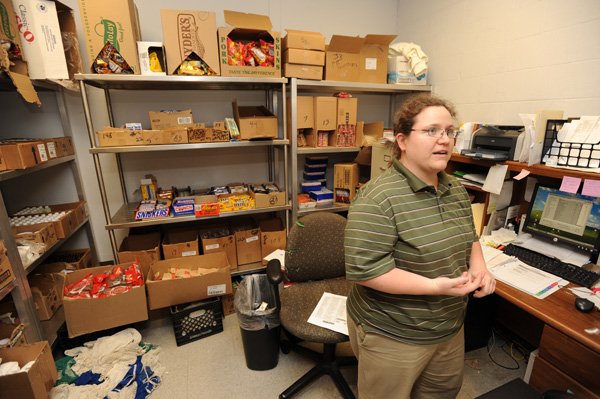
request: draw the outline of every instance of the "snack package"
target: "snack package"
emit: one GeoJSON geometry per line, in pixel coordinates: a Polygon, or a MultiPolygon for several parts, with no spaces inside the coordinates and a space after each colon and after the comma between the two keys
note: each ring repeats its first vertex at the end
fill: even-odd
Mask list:
{"type": "Polygon", "coordinates": [[[102,74],[108,74],[112,73],[123,74],[133,74],[133,71],[127,62],[110,41],[107,41],[103,48],[97,56],[92,65],[92,68],[95,73],[102,74]]]}

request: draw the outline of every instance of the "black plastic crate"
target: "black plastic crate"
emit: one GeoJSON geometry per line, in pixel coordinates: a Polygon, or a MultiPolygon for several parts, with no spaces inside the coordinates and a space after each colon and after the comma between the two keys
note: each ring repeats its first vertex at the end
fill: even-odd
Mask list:
{"type": "Polygon", "coordinates": [[[563,120],[557,119],[555,120],[548,120],[546,127],[542,153],[542,163],[551,166],[557,165],[560,166],[568,166],[586,168],[596,168],[600,167],[600,141],[596,141],[588,143],[582,143],[570,142],[559,139],[559,133],[565,123],[572,121],[574,119],[563,120]]]}
{"type": "Polygon", "coordinates": [[[177,347],[188,343],[223,331],[223,317],[222,306],[220,297],[205,300],[205,301],[172,306],[170,311],[177,347]]]}

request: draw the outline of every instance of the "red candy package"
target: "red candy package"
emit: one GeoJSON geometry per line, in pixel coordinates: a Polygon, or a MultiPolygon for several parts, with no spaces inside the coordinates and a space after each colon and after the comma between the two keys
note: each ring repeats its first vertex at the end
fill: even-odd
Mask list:
{"type": "Polygon", "coordinates": [[[64,287],[64,295],[66,296],[73,297],[80,294],[85,291],[89,291],[93,285],[93,275],[90,273],[83,278],[69,285],[64,287]]]}

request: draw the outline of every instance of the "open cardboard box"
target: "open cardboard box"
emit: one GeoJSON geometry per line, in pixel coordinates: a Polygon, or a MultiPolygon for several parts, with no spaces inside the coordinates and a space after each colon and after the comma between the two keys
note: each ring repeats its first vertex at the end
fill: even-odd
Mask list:
{"type": "Polygon", "coordinates": [[[278,136],[278,118],[269,110],[263,106],[238,106],[236,99],[232,104],[233,112],[235,120],[240,132],[239,139],[244,140],[256,139],[277,138],[278,136]]]}
{"type": "Polygon", "coordinates": [[[210,297],[232,294],[230,268],[225,251],[208,254],[160,261],[153,264],[147,277],[148,302],[150,310],[206,299],[210,297]],[[206,269],[217,269],[204,275],[170,280],[159,280],[155,279],[155,273],[160,274],[169,271],[170,267],[186,268],[191,270],[206,269]]]}
{"type": "Polygon", "coordinates": [[[220,75],[219,55],[217,41],[216,13],[207,11],[175,10],[162,9],[160,12],[161,16],[164,43],[165,47],[168,74],[173,75],[177,70],[185,59],[193,52],[209,67],[213,75],[220,75]]]}
{"type": "Polygon", "coordinates": [[[118,257],[120,263],[130,263],[137,260],[145,278],[152,264],[160,260],[161,235],[160,232],[153,232],[151,233],[130,235],[124,238],[119,248],[118,257]]]}
{"type": "MultiPolygon", "coordinates": [[[[69,337],[72,338],[77,336],[137,322],[147,320],[148,316],[146,301],[146,292],[144,286],[137,286],[127,292],[104,298],[75,298],[63,297],[63,303],[66,323],[69,337]]],[[[115,266],[107,265],[73,271],[65,276],[65,285],[69,285],[81,279],[87,275],[111,272],[115,266]]],[[[130,267],[129,263],[119,265],[125,268],[130,267]]]]}
{"type": "Polygon", "coordinates": [[[225,10],[224,15],[226,23],[231,27],[222,27],[218,28],[218,37],[220,60],[221,76],[231,76],[261,78],[277,78],[281,77],[281,42],[280,33],[272,31],[272,24],[268,16],[225,10]],[[228,61],[228,38],[237,42],[244,42],[257,41],[261,39],[274,45],[274,66],[269,67],[265,66],[246,66],[230,65],[228,61]]]}
{"type": "Polygon", "coordinates": [[[4,376],[0,376],[0,399],[44,399],[48,398],[48,394],[57,379],[57,371],[50,347],[47,341],[35,342],[37,343],[16,346],[12,348],[4,348],[0,349],[0,357],[4,362],[15,361],[22,367],[30,361],[34,361],[33,365],[28,372],[21,372],[4,376]]]}

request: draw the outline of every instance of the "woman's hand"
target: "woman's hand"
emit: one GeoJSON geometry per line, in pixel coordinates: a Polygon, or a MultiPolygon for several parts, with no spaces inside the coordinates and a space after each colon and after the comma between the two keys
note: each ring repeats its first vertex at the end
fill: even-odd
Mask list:
{"type": "Polygon", "coordinates": [[[453,278],[443,277],[439,277],[431,280],[434,287],[434,295],[464,296],[476,290],[481,287],[484,277],[483,273],[472,275],[466,272],[465,272],[459,277],[453,278]]]}
{"type": "Polygon", "coordinates": [[[496,283],[495,279],[491,273],[487,270],[480,273],[484,275],[483,276],[480,285],[475,291],[473,296],[476,298],[481,298],[491,294],[495,291],[496,283]]]}

